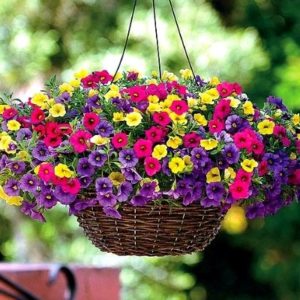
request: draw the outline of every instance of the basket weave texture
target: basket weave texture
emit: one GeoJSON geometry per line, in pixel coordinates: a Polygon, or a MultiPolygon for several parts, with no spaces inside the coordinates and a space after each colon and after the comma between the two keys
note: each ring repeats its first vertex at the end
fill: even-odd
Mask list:
{"type": "Polygon", "coordinates": [[[121,212],[123,218],[119,220],[108,217],[102,212],[101,206],[96,206],[86,209],[77,216],[80,225],[87,236],[97,248],[103,251],[113,253],[122,256],[126,255],[149,256],[181,255],[198,251],[202,251],[214,238],[219,231],[221,222],[223,218],[220,208],[204,208],[197,204],[185,207],[172,207],[165,204],[155,206],[151,205],[140,207],[134,207],[130,205],[123,205],[121,212]]]}

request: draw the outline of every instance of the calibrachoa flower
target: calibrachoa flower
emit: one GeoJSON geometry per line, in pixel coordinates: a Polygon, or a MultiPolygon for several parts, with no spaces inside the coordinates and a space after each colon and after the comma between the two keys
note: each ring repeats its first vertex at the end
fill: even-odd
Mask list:
{"type": "Polygon", "coordinates": [[[204,207],[219,207],[224,212],[232,205],[244,205],[248,218],[263,217],[274,213],[300,196],[300,115],[290,113],[280,98],[268,96],[264,109],[258,109],[243,92],[241,86],[234,82],[222,82],[217,78],[203,80],[196,74],[197,85],[190,70],[183,70],[180,78],[166,71],[160,80],[157,76],[145,77],[135,71],[119,74],[114,78],[106,69],[90,73],[80,72],[68,83],[58,84],[54,82],[51,90],[34,94],[27,102],[10,101],[5,97],[0,97],[0,119],[2,131],[0,135],[0,198],[10,205],[20,206],[22,212],[35,219],[44,221],[43,212],[59,203],[69,206],[70,213],[76,214],[89,207],[100,206],[108,217],[121,218],[122,205],[144,206],[166,197],[180,205],[187,206],[195,203],[204,207]]]}

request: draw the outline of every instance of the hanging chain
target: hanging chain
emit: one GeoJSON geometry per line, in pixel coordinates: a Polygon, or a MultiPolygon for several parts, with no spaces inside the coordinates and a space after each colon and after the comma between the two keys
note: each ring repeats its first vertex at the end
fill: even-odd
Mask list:
{"type": "Polygon", "coordinates": [[[133,8],[128,30],[125,43],[121,57],[118,65],[114,75],[113,78],[112,82],[113,82],[119,70],[123,60],[127,47],[131,30],[132,25],[134,17],[137,4],[137,0],[134,0],[133,8]]]}
{"type": "Polygon", "coordinates": [[[192,66],[190,58],[187,51],[181,31],[179,25],[175,12],[173,5],[172,0],[169,0],[169,2],[172,12],[176,25],[181,42],[187,59],[189,66],[191,70],[196,84],[198,84],[198,82],[192,66]]]}
{"type": "Polygon", "coordinates": [[[152,0],[153,8],[154,23],[155,29],[156,44],[157,52],[158,65],[159,71],[159,78],[162,79],[161,61],[160,54],[159,44],[158,31],[157,24],[156,11],[155,0],[152,0]]]}

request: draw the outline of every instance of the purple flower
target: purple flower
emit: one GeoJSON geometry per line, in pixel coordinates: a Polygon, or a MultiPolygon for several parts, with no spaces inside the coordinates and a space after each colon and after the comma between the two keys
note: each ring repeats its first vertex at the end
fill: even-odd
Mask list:
{"type": "Polygon", "coordinates": [[[79,175],[84,176],[91,176],[95,173],[95,169],[89,161],[90,160],[86,157],[82,158],[80,158],[77,165],[77,171],[79,175]]]}
{"type": "Polygon", "coordinates": [[[88,161],[92,166],[100,168],[104,165],[107,159],[107,155],[98,150],[94,150],[96,151],[91,152],[88,157],[88,161]]]}
{"type": "Polygon", "coordinates": [[[169,164],[169,160],[167,157],[163,159],[162,162],[162,173],[168,176],[171,176],[171,171],[168,165],[169,164]]]}
{"type": "Polygon", "coordinates": [[[87,100],[87,105],[92,108],[97,108],[95,109],[101,108],[100,101],[100,99],[98,95],[95,95],[91,97],[87,100]]]}
{"type": "Polygon", "coordinates": [[[30,129],[26,128],[21,128],[17,133],[16,139],[17,141],[28,140],[32,138],[32,133],[30,129]]]}
{"type": "Polygon", "coordinates": [[[103,137],[110,137],[113,133],[114,129],[112,125],[112,124],[105,120],[101,120],[99,124],[95,130],[95,131],[103,137]]]}
{"type": "Polygon", "coordinates": [[[186,206],[187,206],[195,202],[196,201],[200,200],[202,195],[203,187],[202,183],[197,183],[184,195],[183,200],[183,205],[186,206]]]}
{"type": "Polygon", "coordinates": [[[82,211],[90,207],[97,205],[98,201],[95,199],[87,199],[89,200],[81,201],[83,200],[72,202],[69,206],[69,214],[72,215],[76,215],[82,211]]]}
{"type": "Polygon", "coordinates": [[[225,193],[225,189],[223,185],[220,183],[211,183],[206,186],[206,193],[208,198],[220,203],[223,198],[225,193]]]}
{"type": "Polygon", "coordinates": [[[121,151],[120,150],[119,156],[119,160],[124,168],[131,168],[135,167],[138,162],[138,159],[135,154],[133,149],[125,149],[121,151]]]}
{"type": "Polygon", "coordinates": [[[223,156],[230,165],[238,163],[240,156],[240,152],[238,148],[233,144],[227,144],[229,145],[225,145],[224,149],[222,150],[222,154],[223,156]]]}
{"type": "Polygon", "coordinates": [[[200,201],[202,206],[205,208],[212,207],[219,207],[220,205],[220,201],[208,198],[208,197],[201,199],[201,201],[200,201]]]}
{"type": "Polygon", "coordinates": [[[146,184],[145,182],[140,190],[139,194],[142,196],[149,198],[153,198],[157,184],[156,182],[147,182],[146,184]]]}
{"type": "Polygon", "coordinates": [[[10,163],[9,164],[9,168],[16,174],[20,174],[24,173],[26,166],[25,162],[21,161],[14,161],[10,163]]]}
{"type": "Polygon", "coordinates": [[[39,205],[46,208],[47,209],[49,209],[53,207],[57,204],[57,198],[56,198],[51,190],[43,192],[41,194],[37,196],[36,200],[38,204],[39,205]]]}
{"type": "Polygon", "coordinates": [[[278,98],[273,96],[269,96],[267,99],[267,103],[274,105],[276,108],[286,112],[288,111],[287,107],[283,104],[283,102],[281,98],[278,98]]]}
{"type": "Polygon", "coordinates": [[[206,164],[205,163],[209,161],[208,153],[202,148],[194,148],[191,152],[191,159],[196,168],[202,167],[206,164]]]}
{"type": "Polygon", "coordinates": [[[133,107],[132,109],[130,102],[128,100],[117,98],[113,99],[112,98],[112,102],[118,109],[119,110],[120,110],[126,113],[129,113],[133,111],[133,107]]]}
{"type": "Polygon", "coordinates": [[[120,213],[115,208],[111,207],[103,207],[103,212],[104,212],[106,216],[111,217],[116,219],[120,219],[122,218],[120,213]]]}
{"type": "Polygon", "coordinates": [[[59,103],[64,104],[70,101],[71,99],[70,94],[67,92],[62,93],[59,97],[56,98],[56,103],[59,103]]]}
{"type": "Polygon", "coordinates": [[[252,219],[260,217],[263,217],[265,213],[265,209],[263,204],[259,202],[251,205],[246,208],[246,216],[248,219],[252,219]]]}
{"type": "Polygon", "coordinates": [[[208,83],[206,82],[198,75],[196,75],[196,82],[199,87],[203,87],[208,83]]]}
{"type": "Polygon", "coordinates": [[[177,182],[176,188],[174,192],[176,192],[174,193],[179,195],[177,196],[185,196],[190,189],[191,188],[187,180],[186,179],[182,179],[177,182]]]}
{"type": "Polygon", "coordinates": [[[37,177],[31,174],[26,174],[21,178],[20,183],[20,189],[26,192],[29,192],[35,194],[37,193],[37,189],[39,185],[39,181],[37,177]]]}
{"type": "Polygon", "coordinates": [[[110,192],[106,192],[108,193],[101,194],[97,196],[97,199],[99,203],[102,207],[110,207],[114,206],[117,202],[117,197],[110,192]]]}
{"type": "Polygon", "coordinates": [[[0,161],[0,170],[3,170],[5,167],[6,169],[6,167],[10,161],[8,157],[4,154],[4,155],[1,156],[0,161]]]}
{"type": "Polygon", "coordinates": [[[109,178],[101,177],[103,178],[98,178],[95,183],[97,194],[98,192],[101,196],[102,195],[113,192],[112,191],[113,185],[110,179],[109,178]]]}
{"type": "Polygon", "coordinates": [[[57,186],[55,189],[53,194],[56,199],[62,204],[68,205],[76,200],[76,195],[73,195],[69,193],[64,192],[60,186],[57,186]]]}
{"type": "Polygon", "coordinates": [[[6,193],[10,196],[18,196],[20,192],[19,185],[19,181],[15,179],[9,179],[4,186],[4,189],[6,193]]]}
{"type": "Polygon", "coordinates": [[[244,126],[244,121],[240,116],[236,115],[231,115],[226,119],[225,124],[226,131],[232,134],[233,134],[241,130],[244,126]]]}
{"type": "Polygon", "coordinates": [[[126,180],[133,184],[134,184],[142,180],[142,178],[136,170],[137,169],[131,168],[125,168],[121,169],[122,174],[125,176],[126,180]]]}
{"type": "Polygon", "coordinates": [[[217,159],[217,167],[221,170],[226,170],[224,169],[228,168],[229,165],[225,157],[219,157],[221,158],[217,159]]]}
{"type": "Polygon", "coordinates": [[[117,200],[120,202],[126,202],[128,199],[133,189],[132,184],[126,181],[120,185],[120,186],[118,190],[117,196],[117,200]]]}
{"type": "Polygon", "coordinates": [[[145,197],[141,195],[138,195],[134,196],[130,202],[133,206],[142,206],[146,205],[149,201],[149,198],[145,197]]]}
{"type": "Polygon", "coordinates": [[[21,208],[21,212],[35,220],[42,222],[45,222],[45,219],[43,215],[37,210],[33,208],[35,208],[35,204],[25,201],[23,201],[21,208]]]}
{"type": "Polygon", "coordinates": [[[48,147],[43,143],[38,143],[36,147],[32,149],[32,156],[36,159],[40,161],[47,161],[51,155],[49,149],[48,151],[48,147]]]}
{"type": "Polygon", "coordinates": [[[92,178],[90,177],[80,177],[79,179],[81,187],[84,188],[88,188],[92,182],[92,178]]]}
{"type": "Polygon", "coordinates": [[[218,141],[224,141],[226,143],[232,143],[233,141],[233,140],[230,134],[229,134],[225,131],[224,130],[219,133],[215,133],[214,135],[218,141]]]}
{"type": "Polygon", "coordinates": [[[281,169],[281,167],[279,163],[279,155],[271,153],[266,153],[263,158],[263,160],[267,161],[268,164],[268,168],[273,171],[275,171],[277,169],[281,169]]]}
{"type": "Polygon", "coordinates": [[[142,101],[137,103],[137,107],[139,110],[145,112],[149,105],[149,101],[147,99],[146,101],[142,101]]]}

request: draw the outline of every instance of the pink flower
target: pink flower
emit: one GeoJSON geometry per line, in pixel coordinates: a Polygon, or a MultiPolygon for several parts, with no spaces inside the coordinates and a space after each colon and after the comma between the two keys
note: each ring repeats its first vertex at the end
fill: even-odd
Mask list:
{"type": "Polygon", "coordinates": [[[220,96],[223,98],[230,96],[233,92],[234,91],[233,89],[233,85],[231,83],[227,82],[223,82],[223,83],[218,84],[216,88],[217,88],[218,91],[220,96]]]}
{"type": "Polygon", "coordinates": [[[155,158],[151,157],[147,157],[144,162],[144,165],[146,173],[149,176],[153,176],[158,173],[161,169],[161,165],[159,161],[155,158]]]}
{"type": "Polygon", "coordinates": [[[154,143],[158,143],[162,141],[162,140],[165,136],[165,132],[162,128],[153,126],[144,132],[148,140],[150,140],[154,143]]]}
{"type": "Polygon", "coordinates": [[[236,82],[235,81],[232,85],[233,93],[237,93],[235,94],[240,95],[243,91],[241,85],[236,82]]]}
{"type": "Polygon", "coordinates": [[[141,139],[140,139],[134,144],[133,148],[135,153],[138,158],[141,158],[151,156],[152,152],[152,146],[153,144],[151,140],[141,139]]]}
{"type": "Polygon", "coordinates": [[[69,193],[73,195],[77,195],[79,192],[81,187],[80,182],[78,178],[73,178],[69,179],[66,179],[64,180],[62,186],[61,184],[62,189],[65,193],[69,193]]]}
{"type": "Polygon", "coordinates": [[[280,125],[275,125],[273,134],[280,139],[283,145],[283,146],[288,147],[291,145],[291,141],[290,140],[287,136],[286,128],[280,125]]]}
{"type": "Polygon", "coordinates": [[[248,198],[250,194],[249,189],[250,187],[248,183],[246,182],[240,181],[236,181],[230,185],[229,190],[234,200],[235,200],[247,199],[248,198]]]}
{"type": "Polygon", "coordinates": [[[53,164],[47,163],[42,163],[39,167],[38,175],[43,181],[47,182],[51,182],[53,180],[54,176],[54,169],[52,165],[53,164]]]}
{"type": "Polygon", "coordinates": [[[242,131],[235,134],[234,133],[233,139],[236,146],[240,149],[252,149],[251,143],[252,141],[251,136],[244,131],[242,131]]]}
{"type": "Polygon", "coordinates": [[[106,84],[112,81],[113,77],[113,76],[110,75],[107,70],[101,70],[103,71],[99,71],[93,72],[93,76],[95,77],[97,82],[101,82],[102,84],[106,84]]]}
{"type": "Polygon", "coordinates": [[[288,179],[288,183],[294,185],[300,185],[300,169],[296,169],[289,177],[288,179]]]}
{"type": "Polygon", "coordinates": [[[197,133],[193,132],[186,134],[183,138],[183,143],[185,147],[190,148],[194,148],[199,147],[201,139],[201,138],[197,133]]]}
{"type": "Polygon", "coordinates": [[[284,147],[289,147],[291,145],[291,141],[287,136],[282,138],[281,137],[281,141],[284,147]]]}
{"type": "Polygon", "coordinates": [[[93,112],[89,112],[84,114],[83,123],[84,127],[88,130],[93,131],[97,127],[100,122],[100,118],[97,114],[93,112]]]}
{"type": "Polygon", "coordinates": [[[83,130],[79,130],[72,135],[71,135],[70,139],[70,143],[76,153],[82,153],[87,150],[90,143],[89,142],[89,141],[92,136],[89,132],[83,130]]]}
{"type": "Polygon", "coordinates": [[[49,147],[55,148],[59,146],[62,142],[62,140],[61,136],[48,135],[43,139],[45,140],[43,140],[46,146],[49,147]]]}
{"type": "Polygon", "coordinates": [[[5,120],[9,120],[14,118],[14,117],[18,115],[18,111],[16,109],[12,108],[6,108],[3,113],[2,116],[5,120]]]}
{"type": "Polygon", "coordinates": [[[241,169],[239,169],[236,176],[236,181],[240,181],[245,183],[250,184],[252,179],[253,173],[254,172],[246,172],[245,170],[241,169]]]}
{"type": "Polygon", "coordinates": [[[112,143],[115,148],[117,149],[126,147],[128,143],[128,136],[124,133],[116,133],[112,139],[112,143]]]}
{"type": "Polygon", "coordinates": [[[177,115],[181,115],[187,112],[189,108],[187,103],[185,102],[187,101],[179,100],[174,100],[172,103],[171,107],[170,105],[170,110],[177,114],[177,115]]]}
{"type": "Polygon", "coordinates": [[[268,169],[268,162],[265,160],[264,160],[259,164],[258,169],[258,174],[261,178],[262,177],[267,174],[269,170],[268,169]]]}
{"type": "Polygon", "coordinates": [[[255,139],[251,141],[251,143],[247,149],[247,152],[250,153],[255,153],[257,155],[262,155],[264,152],[264,143],[261,141],[257,139],[255,139]]]}
{"type": "Polygon", "coordinates": [[[166,126],[170,124],[171,120],[167,112],[155,112],[153,115],[153,121],[158,124],[162,126],[166,126]]]}
{"type": "Polygon", "coordinates": [[[231,101],[227,99],[223,99],[219,101],[215,108],[213,118],[216,119],[224,119],[229,115],[231,111],[231,107],[230,105],[231,101]]]}
{"type": "Polygon", "coordinates": [[[213,119],[209,121],[209,132],[213,134],[215,133],[219,133],[225,129],[225,125],[224,121],[222,121],[219,119],[213,119]]]}
{"type": "Polygon", "coordinates": [[[130,97],[130,100],[134,102],[138,102],[145,101],[147,99],[147,95],[144,86],[134,86],[123,90],[123,92],[128,93],[130,97]]]}
{"type": "Polygon", "coordinates": [[[43,110],[42,110],[38,107],[37,107],[32,111],[31,116],[31,123],[34,124],[38,124],[42,122],[45,118],[45,114],[44,114],[43,110]]]}
{"type": "Polygon", "coordinates": [[[81,82],[84,88],[90,88],[94,89],[98,87],[98,82],[99,84],[98,78],[92,74],[91,74],[87,76],[86,77],[81,79],[81,82]]]}
{"type": "Polygon", "coordinates": [[[72,134],[73,130],[70,124],[68,123],[61,123],[59,124],[58,125],[59,130],[60,134],[61,135],[68,135],[72,134]]]}

